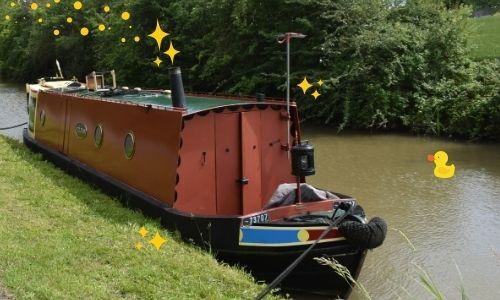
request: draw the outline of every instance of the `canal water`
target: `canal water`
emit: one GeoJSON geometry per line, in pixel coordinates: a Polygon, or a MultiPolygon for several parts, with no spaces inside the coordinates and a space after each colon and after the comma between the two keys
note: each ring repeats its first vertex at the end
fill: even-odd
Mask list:
{"type": "MultiPolygon", "coordinates": [[[[304,137],[315,145],[317,174],[308,181],[317,186],[331,189],[357,198],[370,217],[380,216],[387,220],[390,229],[385,244],[369,253],[359,280],[374,299],[433,299],[417,278],[424,272],[429,275],[444,295],[450,299],[459,299],[459,290],[462,286],[470,299],[493,300],[500,299],[500,144],[471,144],[431,138],[391,134],[376,135],[358,134],[335,134],[335,130],[311,127],[304,127],[304,137]],[[450,162],[456,165],[456,173],[452,179],[444,180],[433,177],[433,163],[427,162],[426,157],[438,150],[444,150],[449,154],[450,162]]],[[[25,95],[23,88],[0,83],[0,128],[26,122],[25,95]]],[[[22,129],[14,129],[1,133],[21,140],[22,129]]],[[[364,299],[360,293],[354,293],[350,299],[364,299]]]]}

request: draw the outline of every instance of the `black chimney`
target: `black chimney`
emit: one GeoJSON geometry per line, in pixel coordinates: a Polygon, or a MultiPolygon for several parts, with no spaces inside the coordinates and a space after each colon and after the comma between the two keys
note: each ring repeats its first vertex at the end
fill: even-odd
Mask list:
{"type": "Polygon", "coordinates": [[[171,92],[171,96],[173,107],[180,108],[186,108],[186,99],[183,86],[182,75],[180,67],[174,67],[169,69],[170,77],[171,92]]]}

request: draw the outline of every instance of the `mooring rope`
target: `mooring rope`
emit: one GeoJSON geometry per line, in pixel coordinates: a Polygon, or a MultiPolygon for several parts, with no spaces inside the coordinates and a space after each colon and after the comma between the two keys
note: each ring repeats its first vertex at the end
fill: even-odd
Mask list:
{"type": "Polygon", "coordinates": [[[264,289],[255,299],[260,300],[262,299],[270,292],[294,270],[297,266],[324,237],[336,226],[349,215],[351,214],[354,209],[355,205],[344,202],[342,202],[333,213],[332,218],[334,217],[338,209],[342,206],[346,209],[344,214],[340,216],[332,222],[329,227],[325,230],[323,232],[313,244],[305,251],[291,264],[264,289]],[[349,208],[345,207],[349,204],[349,208]]]}
{"type": "Polygon", "coordinates": [[[0,131],[12,129],[20,127],[28,124],[29,123],[25,122],[24,123],[16,125],[3,128],[0,128],[0,131]]]}

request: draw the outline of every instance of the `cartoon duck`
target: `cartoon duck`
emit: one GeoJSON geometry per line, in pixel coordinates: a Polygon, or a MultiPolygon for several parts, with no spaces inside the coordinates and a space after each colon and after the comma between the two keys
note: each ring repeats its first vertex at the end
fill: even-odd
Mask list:
{"type": "Polygon", "coordinates": [[[435,164],[434,175],[439,178],[445,179],[450,178],[454,176],[455,168],[454,163],[449,166],[446,165],[448,161],[448,155],[446,152],[442,151],[437,151],[434,155],[430,154],[428,156],[428,161],[436,163],[435,164]]]}

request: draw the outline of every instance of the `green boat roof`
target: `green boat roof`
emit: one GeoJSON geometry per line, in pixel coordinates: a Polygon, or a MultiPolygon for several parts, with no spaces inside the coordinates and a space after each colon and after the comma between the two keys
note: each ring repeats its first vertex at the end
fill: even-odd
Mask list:
{"type": "MultiPolygon", "coordinates": [[[[190,114],[222,106],[233,105],[251,104],[256,102],[236,98],[214,98],[207,96],[186,96],[187,108],[187,113],[190,114]]],[[[103,98],[117,101],[140,104],[147,105],[153,105],[172,108],[172,103],[170,95],[157,92],[142,91],[138,93],[119,95],[115,95],[103,98]]],[[[98,92],[89,91],[85,90],[76,92],[77,95],[87,97],[102,97],[98,92]]]]}

